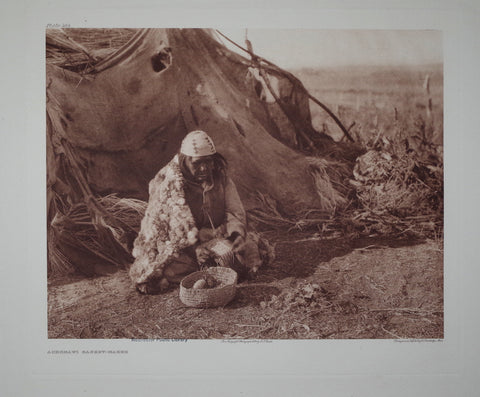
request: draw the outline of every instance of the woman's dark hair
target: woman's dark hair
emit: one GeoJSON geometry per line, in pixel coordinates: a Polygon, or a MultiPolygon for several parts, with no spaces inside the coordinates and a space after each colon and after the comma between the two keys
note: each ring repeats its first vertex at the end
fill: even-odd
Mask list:
{"type": "MultiPolygon", "coordinates": [[[[213,173],[215,177],[225,177],[228,166],[228,163],[224,156],[217,152],[212,155],[211,156],[213,160],[214,164],[213,173]]],[[[178,152],[178,160],[181,171],[185,175],[191,176],[189,171],[185,164],[185,159],[190,156],[183,155],[185,154],[178,152]]]]}

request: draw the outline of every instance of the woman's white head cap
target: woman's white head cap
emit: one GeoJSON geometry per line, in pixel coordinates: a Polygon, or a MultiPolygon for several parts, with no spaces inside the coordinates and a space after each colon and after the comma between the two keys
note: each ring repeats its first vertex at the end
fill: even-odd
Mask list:
{"type": "Polygon", "coordinates": [[[216,153],[216,149],[212,140],[204,131],[198,130],[197,131],[193,131],[186,135],[181,144],[180,152],[185,155],[193,157],[197,157],[208,156],[216,153]]]}

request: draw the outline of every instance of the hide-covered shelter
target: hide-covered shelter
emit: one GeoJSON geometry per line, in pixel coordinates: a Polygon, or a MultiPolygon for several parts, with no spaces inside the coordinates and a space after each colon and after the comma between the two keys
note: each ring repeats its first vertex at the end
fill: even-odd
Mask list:
{"type": "Polygon", "coordinates": [[[93,51],[72,39],[77,32],[47,30],[46,100],[47,122],[47,189],[50,268],[61,267],[63,262],[82,268],[87,273],[95,273],[99,262],[109,263],[113,266],[130,263],[129,251],[140,221],[144,203],[148,198],[148,183],[160,169],[172,159],[185,135],[191,130],[202,129],[212,137],[218,150],[228,159],[230,175],[235,182],[247,210],[262,206],[267,198],[284,214],[294,214],[313,209],[330,213],[345,203],[345,192],[339,182],[339,172],[321,155],[335,150],[337,144],[327,136],[315,131],[311,122],[308,94],[302,84],[290,74],[254,55],[243,57],[225,46],[215,31],[202,29],[145,29],[133,31],[127,42],[111,51],[101,50],[93,51]]]}

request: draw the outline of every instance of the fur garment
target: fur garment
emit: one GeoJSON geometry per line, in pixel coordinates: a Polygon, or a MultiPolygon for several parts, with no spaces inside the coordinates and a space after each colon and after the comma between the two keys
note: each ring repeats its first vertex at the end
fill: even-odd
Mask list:
{"type": "Polygon", "coordinates": [[[134,243],[133,254],[135,260],[129,272],[132,281],[137,284],[145,283],[152,278],[162,278],[164,267],[178,256],[180,251],[196,243],[198,238],[198,231],[192,213],[185,199],[184,188],[184,178],[178,165],[178,156],[175,156],[168,164],[159,171],[149,185],[149,200],[145,215],[141,223],[141,230],[134,243]]]}

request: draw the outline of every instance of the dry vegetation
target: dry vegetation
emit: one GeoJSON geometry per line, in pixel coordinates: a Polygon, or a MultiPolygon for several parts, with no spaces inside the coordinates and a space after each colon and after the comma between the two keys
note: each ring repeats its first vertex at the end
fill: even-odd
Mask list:
{"type": "Polygon", "coordinates": [[[69,70],[82,73],[93,67],[96,63],[112,54],[133,36],[137,29],[75,29],[49,29],[47,36],[47,49],[46,56],[48,62],[69,70]]]}
{"type": "MultiPolygon", "coordinates": [[[[308,210],[300,220],[286,217],[267,196],[258,196],[264,210],[250,211],[250,220],[276,247],[276,260],[261,270],[257,278],[240,284],[236,299],[225,308],[198,310],[184,307],[178,299],[178,289],[156,297],[139,295],[132,287],[125,270],[103,277],[87,278],[78,275],[52,276],[49,280],[49,338],[268,338],[272,339],[363,338],[442,338],[443,333],[443,73],[440,66],[432,65],[419,68],[350,68],[331,70],[303,70],[295,72],[309,91],[335,111],[366,154],[357,160],[353,173],[347,181],[332,180],[350,192],[342,208],[336,209],[333,215],[308,210]]],[[[90,42],[83,43],[91,54],[97,49],[112,51],[116,39],[124,40],[132,31],[124,30],[106,38],[101,28],[90,42]]],[[[313,122],[317,130],[325,132],[340,140],[343,136],[320,108],[311,105],[313,122]]],[[[88,222],[89,212],[84,208],[76,207],[74,216],[80,216],[89,234],[96,233],[88,222]]],[[[75,59],[76,71],[90,66],[88,55],[81,60],[75,59]]],[[[114,198],[109,204],[114,214],[119,205],[114,198]]],[[[65,268],[62,258],[58,258],[57,269],[65,268]]]]}

